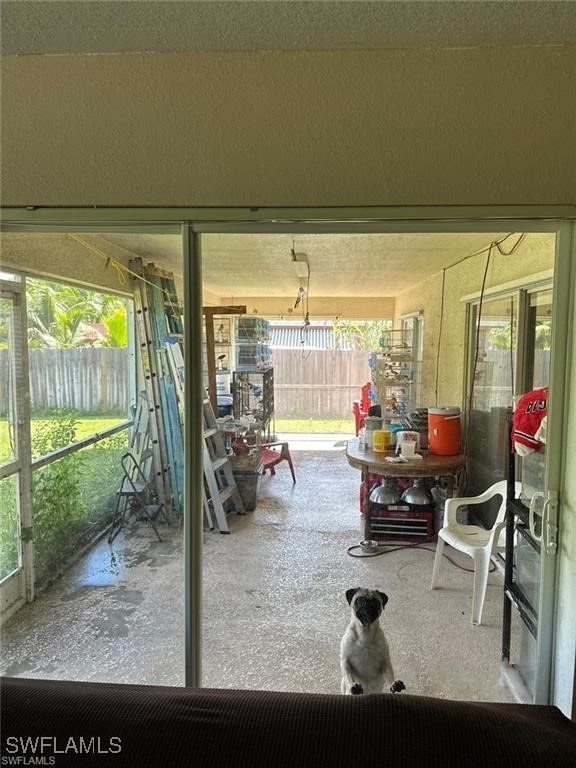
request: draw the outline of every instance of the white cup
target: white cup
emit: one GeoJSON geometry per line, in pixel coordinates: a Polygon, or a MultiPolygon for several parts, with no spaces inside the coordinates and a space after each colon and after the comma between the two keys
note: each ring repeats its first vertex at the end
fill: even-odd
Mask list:
{"type": "Polygon", "coordinates": [[[400,444],[400,453],[402,457],[409,459],[415,457],[415,453],[416,443],[411,440],[409,441],[402,441],[400,444]]]}
{"type": "Polygon", "coordinates": [[[400,431],[396,433],[397,447],[403,442],[412,441],[415,443],[415,451],[419,451],[420,447],[420,434],[416,431],[400,431]]]}

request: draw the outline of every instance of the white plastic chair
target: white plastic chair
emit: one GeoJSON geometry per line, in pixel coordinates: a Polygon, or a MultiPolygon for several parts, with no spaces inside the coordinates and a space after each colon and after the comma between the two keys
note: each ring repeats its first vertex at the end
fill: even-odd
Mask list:
{"type": "MultiPolygon", "coordinates": [[[[443,556],[444,544],[447,543],[456,549],[469,555],[474,560],[474,578],[472,608],[472,624],[480,625],[486,590],[491,555],[505,551],[505,522],[507,487],[507,481],[499,481],[478,496],[450,498],[446,500],[443,526],[438,533],[438,538],[432,576],[431,589],[436,587],[443,556]],[[460,507],[480,504],[488,501],[496,496],[502,496],[502,501],[492,528],[487,530],[479,526],[457,522],[457,511],[460,507]]],[[[520,484],[516,482],[516,496],[519,492],[520,484]]]]}

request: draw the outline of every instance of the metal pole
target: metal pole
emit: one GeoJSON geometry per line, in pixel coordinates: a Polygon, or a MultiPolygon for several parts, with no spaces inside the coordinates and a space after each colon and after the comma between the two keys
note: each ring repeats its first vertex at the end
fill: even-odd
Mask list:
{"type": "Polygon", "coordinates": [[[203,443],[202,426],[203,390],[202,367],[202,288],[200,235],[194,232],[190,224],[182,224],[184,299],[183,303],[184,323],[184,343],[183,347],[184,367],[184,483],[183,517],[184,533],[184,599],[185,647],[185,687],[201,687],[202,630],[202,542],[203,510],[202,499],[203,477],[203,443]]]}

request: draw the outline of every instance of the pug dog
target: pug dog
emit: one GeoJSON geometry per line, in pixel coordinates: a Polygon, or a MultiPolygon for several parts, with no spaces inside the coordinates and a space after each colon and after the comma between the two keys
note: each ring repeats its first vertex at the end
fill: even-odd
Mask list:
{"type": "Polygon", "coordinates": [[[381,614],[388,600],[387,595],[381,591],[364,588],[353,588],[346,591],[346,597],[351,609],[351,620],[343,636],[340,647],[340,662],[342,674],[341,692],[347,695],[356,695],[366,693],[383,693],[385,685],[392,694],[406,689],[402,680],[395,680],[393,668],[390,659],[389,648],[379,620],[381,614]]]}

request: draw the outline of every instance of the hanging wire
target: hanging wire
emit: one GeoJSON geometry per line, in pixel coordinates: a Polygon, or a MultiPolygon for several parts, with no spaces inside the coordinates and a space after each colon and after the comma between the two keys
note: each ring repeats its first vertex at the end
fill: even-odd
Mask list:
{"type": "Polygon", "coordinates": [[[514,359],[515,340],[514,335],[514,298],[512,295],[510,298],[510,365],[510,374],[512,397],[515,393],[514,359]]]}
{"type": "Polygon", "coordinates": [[[500,254],[507,256],[514,253],[526,237],[526,233],[521,234],[508,252],[501,246],[515,233],[509,233],[498,240],[493,241],[487,246],[467,255],[444,268],[442,272],[441,301],[435,376],[435,405],[438,406],[439,375],[441,343],[442,339],[445,295],[445,283],[447,270],[452,268],[469,259],[484,253],[488,254],[487,262],[484,274],[479,305],[476,332],[476,347],[468,403],[468,421],[464,443],[464,453],[466,453],[470,420],[470,416],[474,385],[474,379],[477,367],[478,357],[479,326],[488,267],[493,249],[496,248],[500,254]]]}
{"type": "MultiPolygon", "coordinates": [[[[308,329],[310,325],[309,306],[310,278],[310,266],[308,262],[308,267],[306,281],[306,285],[305,289],[301,284],[301,290],[303,290],[303,299],[301,303],[303,320],[301,330],[301,344],[305,345],[307,341],[308,329]]],[[[302,352],[302,359],[308,359],[312,354],[312,349],[305,350],[303,347],[302,352]]]]}
{"type": "Polygon", "coordinates": [[[521,234],[518,240],[509,252],[505,252],[500,246],[516,233],[508,233],[508,234],[484,247],[470,254],[469,254],[449,265],[444,269],[449,269],[458,265],[471,258],[488,252],[496,247],[502,255],[511,255],[526,236],[526,233],[521,234]]]}
{"type": "Polygon", "coordinates": [[[442,276],[441,295],[440,318],[438,336],[436,361],[435,384],[435,405],[438,406],[439,369],[440,354],[443,326],[445,291],[446,269],[443,269],[442,276]]]}
{"type": "Polygon", "coordinates": [[[303,302],[302,310],[303,318],[303,322],[301,327],[300,338],[300,342],[302,346],[301,355],[303,359],[308,359],[312,354],[312,349],[304,349],[304,347],[308,341],[309,326],[310,324],[308,312],[305,308],[303,302]]]}
{"type": "Polygon", "coordinates": [[[480,335],[480,330],[485,288],[488,270],[490,263],[493,250],[497,249],[500,254],[507,256],[512,255],[518,248],[526,236],[524,232],[519,237],[510,250],[506,251],[501,248],[501,245],[510,235],[498,241],[493,241],[488,248],[488,254],[484,271],[481,288],[476,319],[475,348],[474,360],[471,373],[467,407],[467,421],[464,439],[464,453],[466,456],[468,446],[471,428],[471,416],[476,376],[479,357],[480,335]]]}
{"type": "Polygon", "coordinates": [[[486,261],[481,287],[480,295],[476,317],[475,340],[475,348],[471,376],[467,407],[467,421],[464,439],[464,447],[463,452],[466,456],[471,428],[471,417],[476,376],[479,357],[481,323],[485,286],[493,248],[495,244],[491,244],[486,261]]]}

